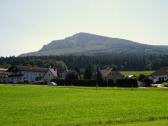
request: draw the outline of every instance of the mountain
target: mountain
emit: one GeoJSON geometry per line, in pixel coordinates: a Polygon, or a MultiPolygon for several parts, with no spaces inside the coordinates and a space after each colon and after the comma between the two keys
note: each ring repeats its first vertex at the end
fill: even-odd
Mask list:
{"type": "Polygon", "coordinates": [[[43,46],[40,50],[36,52],[28,53],[20,55],[21,57],[30,56],[49,56],[68,55],[88,55],[107,54],[147,54],[145,55],[151,54],[155,55],[156,54],[168,54],[168,46],[159,46],[143,44],[124,39],[107,37],[93,34],[85,33],[78,33],[74,35],[61,40],[55,40],[48,44],[43,46]]]}

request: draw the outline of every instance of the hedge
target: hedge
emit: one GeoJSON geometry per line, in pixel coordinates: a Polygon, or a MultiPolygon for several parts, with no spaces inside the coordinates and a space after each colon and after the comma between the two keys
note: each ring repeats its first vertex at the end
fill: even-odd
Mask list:
{"type": "Polygon", "coordinates": [[[137,80],[135,79],[128,79],[118,80],[116,84],[113,83],[113,80],[107,80],[109,81],[103,80],[100,82],[99,82],[96,80],[69,80],[53,79],[52,82],[56,82],[58,85],[59,86],[76,86],[91,87],[95,87],[97,85],[100,87],[138,87],[137,80]]]}

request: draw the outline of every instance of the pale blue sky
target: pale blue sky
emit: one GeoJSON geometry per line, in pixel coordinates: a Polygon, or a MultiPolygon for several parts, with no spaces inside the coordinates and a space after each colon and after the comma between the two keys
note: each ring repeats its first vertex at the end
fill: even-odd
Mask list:
{"type": "Polygon", "coordinates": [[[16,55],[27,52],[36,51],[40,49],[43,45],[49,43],[50,41],[63,38],[79,32],[86,32],[115,37],[123,38],[149,44],[157,44],[168,45],[168,0],[0,0],[0,56],[16,55]]]}

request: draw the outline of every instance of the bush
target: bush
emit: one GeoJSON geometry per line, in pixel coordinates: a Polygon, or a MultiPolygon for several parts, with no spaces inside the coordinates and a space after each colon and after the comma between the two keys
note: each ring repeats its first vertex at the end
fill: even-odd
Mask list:
{"type": "Polygon", "coordinates": [[[41,81],[36,81],[35,80],[34,85],[46,85],[46,82],[43,80],[39,80],[41,81]]]}
{"type": "Polygon", "coordinates": [[[79,74],[75,71],[68,71],[66,74],[65,79],[68,80],[78,80],[79,78],[79,74]]]}
{"type": "Polygon", "coordinates": [[[24,80],[24,84],[28,84],[30,82],[28,80],[24,80]]]}
{"type": "Polygon", "coordinates": [[[150,78],[146,78],[144,79],[145,85],[145,87],[150,87],[152,83],[152,80],[148,79],[150,78]]]}
{"type": "Polygon", "coordinates": [[[124,79],[122,80],[118,80],[116,86],[117,87],[138,87],[138,84],[136,79],[124,79]]]}
{"type": "Polygon", "coordinates": [[[164,82],[163,85],[164,87],[168,87],[168,83],[166,82],[164,82]]]}
{"type": "Polygon", "coordinates": [[[65,80],[61,79],[63,80],[59,79],[54,79],[51,81],[55,82],[60,86],[87,86],[92,87],[96,86],[97,82],[96,80],[65,80]]]}
{"type": "Polygon", "coordinates": [[[144,80],[148,77],[143,74],[140,74],[138,78],[139,81],[144,82],[144,80]]]}
{"type": "Polygon", "coordinates": [[[149,77],[142,74],[140,74],[138,78],[138,80],[145,83],[145,87],[150,87],[152,83],[152,80],[149,79],[149,77]]]}

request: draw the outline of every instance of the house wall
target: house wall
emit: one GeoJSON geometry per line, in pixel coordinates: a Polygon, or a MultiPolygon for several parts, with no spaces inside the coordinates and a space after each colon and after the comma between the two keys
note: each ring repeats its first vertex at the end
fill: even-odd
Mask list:
{"type": "Polygon", "coordinates": [[[37,77],[44,77],[45,73],[46,72],[34,72],[24,71],[21,71],[17,72],[13,72],[9,74],[14,76],[9,76],[6,80],[6,82],[11,83],[20,83],[26,81],[30,82],[29,83],[33,82],[31,83],[35,82],[37,77]],[[18,76],[16,75],[21,75],[22,73],[22,76],[18,76]]]}
{"type": "Polygon", "coordinates": [[[145,82],[137,81],[138,85],[138,87],[145,87],[145,82]]]}
{"type": "Polygon", "coordinates": [[[23,75],[22,79],[25,80],[29,81],[27,82],[32,82],[36,81],[36,78],[39,77],[44,77],[45,73],[46,72],[31,72],[23,71],[21,72],[23,75]]]}
{"type": "Polygon", "coordinates": [[[53,74],[49,71],[45,74],[44,79],[48,82],[50,82],[53,78],[54,80],[54,78],[53,74]]]}
{"type": "Polygon", "coordinates": [[[154,76],[153,79],[154,84],[155,83],[159,81],[168,81],[168,75],[157,75],[159,76],[154,76]]]}
{"type": "Polygon", "coordinates": [[[23,81],[22,77],[9,77],[4,80],[8,83],[18,83],[23,82],[23,81]]]}

